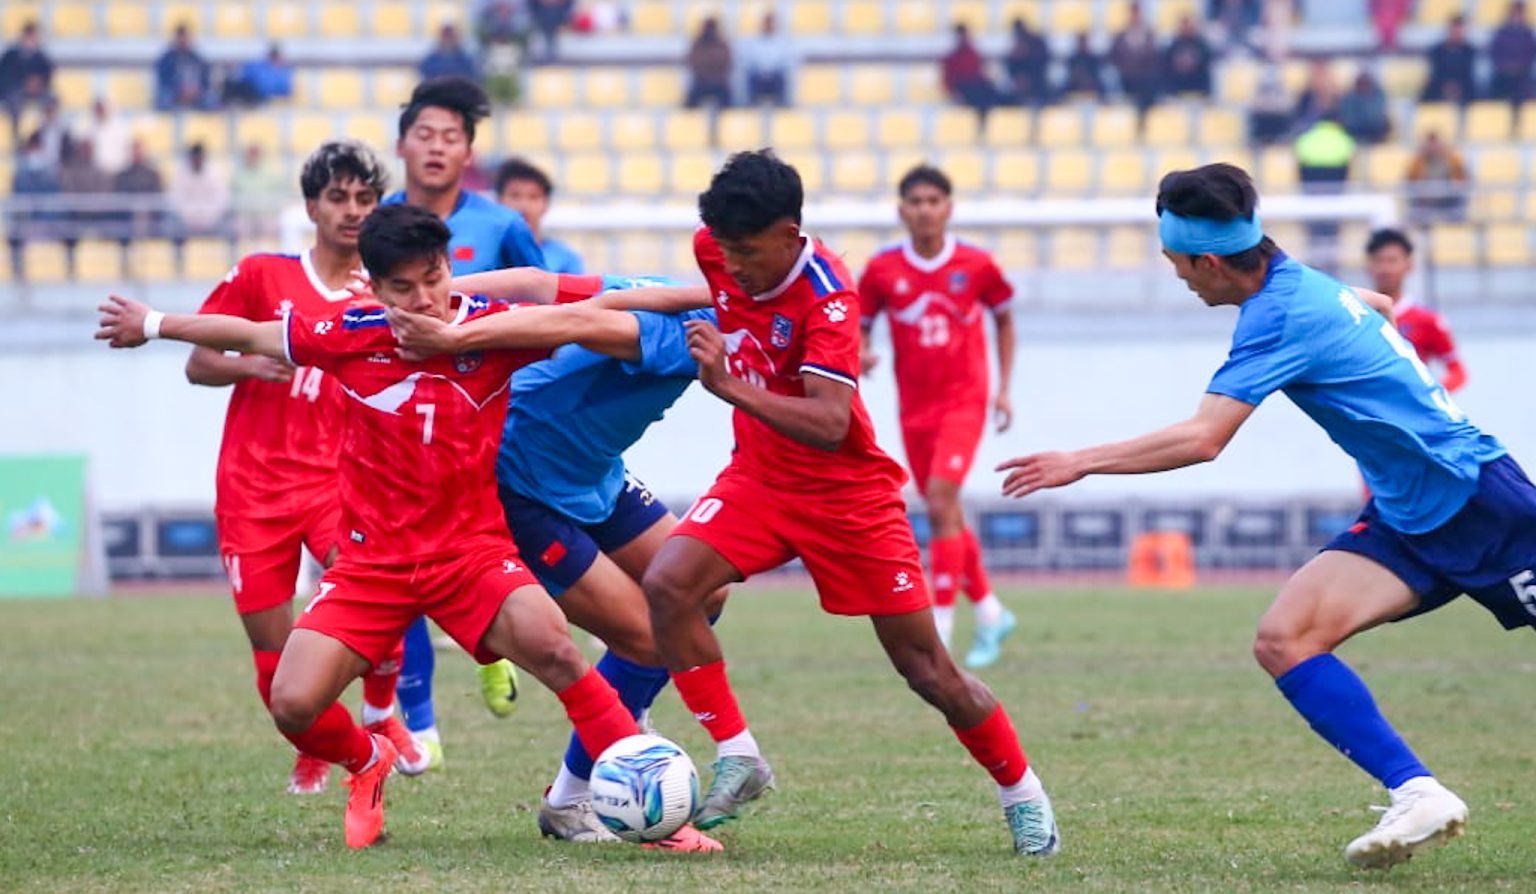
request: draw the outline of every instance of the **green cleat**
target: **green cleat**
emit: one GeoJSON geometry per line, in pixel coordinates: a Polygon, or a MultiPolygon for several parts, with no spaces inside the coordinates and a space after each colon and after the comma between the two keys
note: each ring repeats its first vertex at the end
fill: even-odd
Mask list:
{"type": "Polygon", "coordinates": [[[979,625],[975,631],[973,644],[964,661],[965,667],[972,669],[981,669],[996,663],[1000,656],[1002,643],[1017,627],[1017,619],[1012,612],[1004,609],[1001,617],[996,624],[979,625]]]}
{"type": "Polygon", "coordinates": [[[774,776],[771,768],[762,757],[726,756],[717,760],[713,766],[715,774],[700,811],[694,818],[694,824],[701,830],[711,829],[737,817],[740,806],[757,798],[774,787],[774,776]]]}
{"type": "Polygon", "coordinates": [[[1060,837],[1049,797],[1042,793],[1040,798],[1005,807],[1004,811],[1013,839],[1014,850],[1017,854],[1031,856],[1052,856],[1060,850],[1060,837]]]}
{"type": "Polygon", "coordinates": [[[429,757],[425,770],[441,770],[444,766],[444,753],[440,740],[434,736],[430,738],[419,738],[418,743],[422,751],[429,757]]]}
{"type": "Polygon", "coordinates": [[[519,677],[515,666],[508,660],[502,659],[478,668],[483,699],[489,711],[498,718],[507,718],[515,712],[517,705],[519,677]]]}

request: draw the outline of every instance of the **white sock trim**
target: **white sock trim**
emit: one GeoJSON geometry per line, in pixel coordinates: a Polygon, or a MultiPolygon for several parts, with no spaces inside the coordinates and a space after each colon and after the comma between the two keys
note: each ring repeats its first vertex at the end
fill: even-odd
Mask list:
{"type": "Polygon", "coordinates": [[[385,706],[377,707],[365,701],[362,708],[363,722],[365,726],[372,725],[388,719],[394,715],[394,704],[393,700],[385,706]]]}
{"type": "Polygon", "coordinates": [[[736,735],[718,743],[717,753],[719,757],[737,756],[756,757],[762,757],[758,745],[750,730],[747,729],[736,735]]]}
{"type": "Polygon", "coordinates": [[[434,725],[419,731],[411,731],[411,733],[418,741],[440,743],[440,735],[437,727],[434,725]]]}
{"type": "Polygon", "coordinates": [[[579,778],[562,762],[556,777],[545,798],[551,806],[558,809],[567,807],[591,799],[589,780],[579,778]]]}
{"type": "Polygon", "coordinates": [[[1044,796],[1045,792],[1043,784],[1032,767],[1029,767],[1020,781],[1010,786],[998,785],[1000,800],[1005,808],[1021,803],[1038,800],[1044,796]]]}
{"type": "Polygon", "coordinates": [[[979,625],[991,625],[999,623],[1002,619],[1005,608],[999,599],[994,595],[990,593],[974,604],[974,611],[976,620],[979,625]]]}

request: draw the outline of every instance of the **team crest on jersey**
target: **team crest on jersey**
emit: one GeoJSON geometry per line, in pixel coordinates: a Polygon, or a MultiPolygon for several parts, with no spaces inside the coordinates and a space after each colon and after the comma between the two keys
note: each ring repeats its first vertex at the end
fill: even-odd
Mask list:
{"type": "Polygon", "coordinates": [[[905,295],[910,293],[911,289],[910,283],[904,276],[897,279],[894,285],[894,290],[897,295],[905,295]]]}
{"type": "Polygon", "coordinates": [[[964,291],[968,283],[968,274],[963,271],[955,271],[950,274],[949,281],[949,292],[955,293],[964,291]]]}
{"type": "Polygon", "coordinates": [[[770,335],[770,344],[776,349],[782,350],[788,347],[792,338],[793,328],[791,320],[784,316],[776,313],[773,318],[770,335]]]}
{"type": "Polygon", "coordinates": [[[453,360],[455,371],[463,376],[469,374],[480,368],[483,362],[483,354],[477,350],[453,356],[453,360]]]}

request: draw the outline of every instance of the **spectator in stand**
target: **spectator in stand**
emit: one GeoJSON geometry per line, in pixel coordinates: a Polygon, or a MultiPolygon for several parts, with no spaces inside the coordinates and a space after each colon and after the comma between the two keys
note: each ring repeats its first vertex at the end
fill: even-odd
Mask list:
{"type": "Polygon", "coordinates": [[[72,129],[72,137],[87,141],[91,144],[96,165],[108,175],[115,175],[129,165],[133,137],[131,129],[125,120],[111,110],[104,99],[98,98],[93,102],[89,116],[76,122],[72,129]]]}
{"type": "Polygon", "coordinates": [[[699,32],[690,48],[686,59],[690,80],[684,104],[687,108],[697,108],[709,102],[720,109],[732,105],[731,82],[733,66],[732,50],[722,33],[717,19],[711,16],[704,19],[699,32]]]}
{"type": "Polygon", "coordinates": [[[52,95],[53,62],[42,47],[39,29],[35,21],[28,21],[22,27],[16,43],[9,47],[0,58],[0,100],[10,115],[13,134],[19,136],[19,119],[24,106],[31,104],[43,105],[52,95]]]}
{"type": "Polygon", "coordinates": [[[1098,101],[1103,101],[1106,94],[1103,72],[1104,59],[1092,50],[1090,34],[1085,31],[1078,34],[1073,51],[1066,61],[1066,75],[1063,90],[1065,94],[1092,94],[1098,101]]]}
{"type": "Polygon", "coordinates": [[[109,226],[115,216],[108,197],[113,193],[112,178],[95,165],[92,147],[88,140],[66,139],[64,161],[60,169],[59,180],[62,193],[77,203],[70,206],[64,213],[65,226],[64,239],[68,268],[72,278],[75,274],[75,247],[80,237],[101,234],[104,227],[109,226]]]}
{"type": "Polygon", "coordinates": [[[983,124],[988,113],[1003,100],[1001,93],[986,73],[984,60],[972,41],[968,26],[962,22],[954,25],[955,47],[942,58],[942,82],[952,100],[975,109],[983,124]]]}
{"type": "Polygon", "coordinates": [[[1438,131],[1430,131],[1425,136],[1409,166],[1405,176],[1409,186],[1409,204],[1411,214],[1416,221],[1459,221],[1465,218],[1466,194],[1469,177],[1467,167],[1458,153],[1442,139],[1438,131]]]}
{"type": "Polygon", "coordinates": [[[525,44],[531,31],[531,10],[523,3],[512,0],[483,0],[475,16],[475,29],[479,40],[485,45],[504,44],[508,43],[525,44]]]}
{"type": "Polygon", "coordinates": [[[43,104],[43,117],[34,132],[41,140],[44,158],[50,168],[57,172],[63,160],[65,145],[68,135],[68,128],[61,114],[61,108],[57,97],[50,96],[43,104]]]}
{"type": "Polygon", "coordinates": [[[1212,92],[1212,75],[1213,51],[1193,18],[1186,15],[1180,19],[1177,34],[1170,41],[1164,52],[1164,61],[1168,93],[1173,94],[1196,94],[1209,99],[1212,92]]]}
{"type": "Polygon", "coordinates": [[[1012,21],[1012,44],[1004,61],[1013,100],[1023,105],[1038,107],[1051,103],[1052,91],[1048,76],[1051,59],[1051,51],[1049,45],[1042,35],[1032,30],[1021,16],[1012,21]]]}
{"type": "Polygon", "coordinates": [[[742,42],[739,55],[745,79],[748,105],[770,104],[779,107],[788,106],[788,83],[791,71],[797,64],[793,43],[777,28],[777,18],[774,12],[770,11],[763,15],[761,33],[756,37],[742,42]]]}
{"type": "MultiPolygon", "coordinates": [[[[56,166],[48,160],[40,135],[34,132],[23,145],[12,180],[11,189],[13,199],[22,202],[45,199],[60,194],[61,188],[56,166]]],[[[7,228],[14,275],[18,282],[26,280],[23,249],[26,241],[50,239],[58,237],[57,212],[23,207],[12,211],[7,228]]]]}
{"type": "Polygon", "coordinates": [[[479,68],[474,58],[463,45],[457,27],[451,23],[445,23],[440,28],[438,40],[432,51],[422,60],[418,67],[422,80],[429,80],[440,77],[451,76],[463,77],[478,83],[480,79],[479,68]]]}
{"type": "Polygon", "coordinates": [[[229,226],[231,186],[228,176],[216,166],[208,163],[204,144],[194,143],[187,151],[186,164],[173,172],[167,196],[169,209],[175,216],[179,242],[186,236],[211,235],[229,235],[229,226]]]}
{"type": "MultiPolygon", "coordinates": [[[[1294,142],[1294,150],[1303,192],[1316,195],[1329,195],[1342,193],[1356,149],[1355,141],[1339,122],[1336,113],[1328,112],[1307,126],[1294,142]]],[[[1308,262],[1328,271],[1337,269],[1339,258],[1339,225],[1333,221],[1308,223],[1308,262]]]]}
{"type": "Polygon", "coordinates": [[[1412,0],[1370,0],[1369,5],[1372,19],[1378,35],[1379,51],[1392,52],[1398,48],[1398,36],[1401,26],[1410,17],[1412,0]]]}
{"type": "Polygon", "coordinates": [[[556,273],[581,274],[584,270],[581,256],[566,243],[546,236],[542,228],[542,222],[549,209],[554,187],[548,176],[538,167],[520,158],[511,158],[504,162],[498,171],[496,185],[496,195],[501,204],[519,212],[525,220],[544,254],[546,270],[556,273]]]}
{"type": "Polygon", "coordinates": [[[134,206],[127,213],[127,226],[121,237],[125,245],[130,239],[163,236],[164,209],[160,206],[164,191],[163,179],[158,169],[150,163],[143,142],[135,139],[131,144],[129,164],[113,178],[113,189],[115,193],[128,197],[134,206]]]}
{"type": "Polygon", "coordinates": [[[1248,41],[1249,31],[1259,24],[1264,14],[1264,0],[1206,0],[1206,15],[1209,20],[1218,24],[1223,35],[1223,42],[1227,48],[1250,46],[1248,41]]]}
{"type": "Polygon", "coordinates": [[[285,198],[290,185],[280,169],[269,162],[261,144],[253,142],[246,146],[239,164],[230,179],[231,195],[236,213],[236,231],[239,238],[272,239],[278,236],[278,214],[281,201],[285,198]]]}
{"type": "Polygon", "coordinates": [[[1293,104],[1285,89],[1279,70],[1274,66],[1267,66],[1261,74],[1253,100],[1248,110],[1249,140],[1258,145],[1272,145],[1280,142],[1291,132],[1293,124],[1293,104]]]}
{"type": "Polygon", "coordinates": [[[532,18],[538,32],[542,36],[543,47],[542,58],[547,61],[556,58],[558,36],[560,32],[571,21],[576,5],[575,0],[529,0],[532,18]]]}
{"type": "Polygon", "coordinates": [[[1496,99],[1507,99],[1513,104],[1519,104],[1531,95],[1532,66],[1536,59],[1536,35],[1528,23],[1525,3],[1518,0],[1510,4],[1505,22],[1495,31],[1489,46],[1492,73],[1489,85],[1489,95],[1496,99]]]}
{"type": "Polygon", "coordinates": [[[1352,90],[1341,98],[1338,104],[1338,114],[1342,125],[1358,143],[1375,144],[1384,141],[1392,129],[1388,111],[1387,98],[1382,88],[1370,72],[1362,70],[1358,73],[1352,90]]]}
{"type": "Polygon", "coordinates": [[[1467,40],[1465,18],[1458,14],[1451,21],[1446,38],[1432,47],[1428,55],[1430,74],[1421,98],[1425,101],[1454,102],[1465,105],[1476,97],[1474,69],[1475,65],[1475,49],[1467,40]]]}
{"type": "Polygon", "coordinates": [[[1156,101],[1163,89],[1163,60],[1155,35],[1143,18],[1140,5],[1133,2],[1129,7],[1129,19],[1126,29],[1116,36],[1111,46],[1110,58],[1118,74],[1122,92],[1131,100],[1142,117],[1156,101]]]}
{"type": "Polygon", "coordinates": [[[156,85],[155,92],[155,107],[162,111],[183,108],[211,109],[217,107],[218,99],[211,87],[211,70],[208,63],[193,46],[189,27],[183,23],[176,26],[171,44],[157,60],[155,68],[156,85]]]}
{"type": "Polygon", "coordinates": [[[265,57],[245,63],[236,75],[225,86],[225,98],[227,102],[251,105],[261,105],[275,99],[288,99],[292,97],[294,70],[292,65],[284,59],[280,46],[274,43],[269,48],[265,57]]]}
{"type": "Polygon", "coordinates": [[[1304,129],[1317,121],[1325,115],[1337,111],[1339,92],[1329,60],[1321,58],[1310,61],[1307,86],[1298,98],[1293,114],[1297,126],[1304,129]]]}

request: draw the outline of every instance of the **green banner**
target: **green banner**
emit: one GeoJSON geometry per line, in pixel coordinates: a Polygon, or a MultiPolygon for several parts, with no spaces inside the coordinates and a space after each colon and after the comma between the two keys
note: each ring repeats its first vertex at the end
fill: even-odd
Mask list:
{"type": "Polygon", "coordinates": [[[0,456],[0,597],[73,596],[79,588],[86,543],[86,457],[77,455],[0,456]]]}

